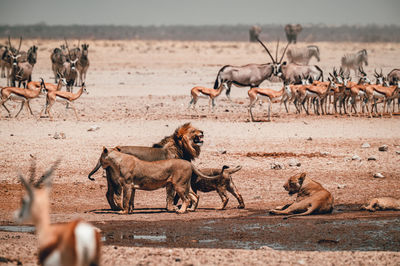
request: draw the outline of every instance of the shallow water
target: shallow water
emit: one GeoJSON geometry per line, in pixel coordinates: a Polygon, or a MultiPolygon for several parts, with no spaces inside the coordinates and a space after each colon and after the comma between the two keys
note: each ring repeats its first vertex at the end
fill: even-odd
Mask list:
{"type": "Polygon", "coordinates": [[[182,220],[149,222],[121,221],[114,221],[98,225],[103,231],[105,245],[162,247],[219,248],[252,249],[267,247],[277,250],[290,250],[329,251],[347,250],[352,251],[400,251],[400,216],[393,217],[342,219],[310,219],[306,218],[283,220],[277,217],[265,216],[245,217],[219,219],[211,219],[186,221],[182,220]]]}

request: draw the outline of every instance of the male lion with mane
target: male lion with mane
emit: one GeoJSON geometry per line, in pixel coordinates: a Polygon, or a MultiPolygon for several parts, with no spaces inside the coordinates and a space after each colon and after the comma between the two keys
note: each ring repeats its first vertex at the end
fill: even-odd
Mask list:
{"type": "MultiPolygon", "coordinates": [[[[168,159],[181,159],[191,161],[199,156],[204,136],[203,131],[192,126],[190,122],[185,124],[177,128],[173,134],[164,138],[159,142],[154,144],[153,147],[137,146],[117,146],[120,152],[136,156],[138,158],[145,161],[156,161],[168,159]]],[[[106,195],[107,200],[112,210],[118,211],[124,209],[120,202],[123,195],[122,187],[118,180],[119,176],[113,176],[111,171],[109,168],[105,168],[108,188],[106,195]]],[[[96,179],[90,177],[101,167],[100,160],[91,172],[89,173],[88,178],[93,181],[96,179]]],[[[132,209],[133,207],[133,200],[132,198],[132,209]]]]}

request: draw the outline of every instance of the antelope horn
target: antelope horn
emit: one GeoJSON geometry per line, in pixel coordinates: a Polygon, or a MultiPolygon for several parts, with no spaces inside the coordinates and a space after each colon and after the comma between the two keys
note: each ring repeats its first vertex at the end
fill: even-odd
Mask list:
{"type": "Polygon", "coordinates": [[[78,39],[78,49],[80,46],[80,39],[78,39]]]}
{"type": "Polygon", "coordinates": [[[36,173],[36,158],[34,157],[32,157],[30,169],[29,168],[30,174],[29,183],[32,184],[33,184],[36,173]]]}
{"type": "Polygon", "coordinates": [[[20,40],[19,47],[17,53],[19,53],[21,47],[22,41],[22,36],[20,36],[20,40]]]}
{"type": "Polygon", "coordinates": [[[33,191],[30,185],[25,179],[20,172],[19,177],[19,178],[22,184],[23,184],[27,191],[30,198],[31,199],[32,199],[34,194],[33,195],[33,191]]]}
{"type": "Polygon", "coordinates": [[[10,50],[12,47],[10,39],[10,36],[8,34],[8,41],[10,50]]]}
{"type": "Polygon", "coordinates": [[[279,42],[279,38],[278,38],[276,50],[276,54],[275,61],[279,60],[277,59],[278,55],[279,42]]]}
{"type": "Polygon", "coordinates": [[[276,63],[274,59],[268,49],[261,40],[257,37],[257,40],[263,47],[267,52],[271,59],[272,59],[273,63],[276,63]]]}
{"type": "Polygon", "coordinates": [[[71,56],[67,41],[65,37],[64,38],[66,44],[66,48],[67,48],[70,60],[71,60],[71,56]]]}
{"type": "Polygon", "coordinates": [[[383,76],[383,72],[381,67],[380,70],[380,75],[383,76]]]}
{"type": "Polygon", "coordinates": [[[283,58],[290,43],[288,42],[285,48],[281,58],[279,62],[279,64],[282,62],[283,58]]]}
{"type": "Polygon", "coordinates": [[[43,174],[35,185],[35,187],[38,187],[51,176],[54,171],[59,164],[61,160],[59,159],[57,159],[55,163],[54,163],[50,169],[49,169],[43,174]]]}

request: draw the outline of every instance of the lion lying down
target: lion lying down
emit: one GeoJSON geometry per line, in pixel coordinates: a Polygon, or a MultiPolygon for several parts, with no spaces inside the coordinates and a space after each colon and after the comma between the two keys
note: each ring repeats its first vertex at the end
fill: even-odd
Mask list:
{"type": "Polygon", "coordinates": [[[373,212],[379,210],[400,210],[400,199],[398,199],[391,197],[381,197],[379,198],[374,198],[369,201],[367,205],[362,206],[361,209],[366,210],[373,212]]]}
{"type": "MultiPolygon", "coordinates": [[[[200,169],[201,173],[210,176],[218,176],[218,178],[208,179],[210,178],[203,178],[193,173],[191,180],[191,186],[194,192],[197,194],[197,191],[205,192],[216,191],[219,195],[221,197],[222,203],[221,209],[225,209],[229,199],[226,192],[228,191],[237,199],[239,203],[238,208],[241,209],[245,207],[245,205],[242,197],[232,180],[232,174],[238,171],[243,167],[238,166],[233,169],[226,169],[221,175],[221,169],[217,168],[204,168],[200,169]]],[[[176,195],[174,201],[175,206],[180,198],[176,195]]]]}
{"type": "MultiPolygon", "coordinates": [[[[140,159],[146,161],[156,161],[175,158],[190,161],[199,156],[204,136],[203,131],[193,127],[190,123],[186,123],[176,129],[173,134],[164,138],[159,142],[154,144],[153,147],[133,146],[117,146],[121,152],[135,156],[140,159]]],[[[123,191],[121,186],[118,181],[118,176],[113,176],[113,175],[109,168],[105,168],[108,188],[106,195],[107,200],[112,210],[122,210],[121,198],[123,197],[123,191]]],[[[90,177],[101,167],[100,159],[97,164],[89,174],[88,178],[94,182],[94,178],[90,177]]],[[[133,205],[134,199],[132,199],[132,207],[133,205]]]]}
{"type": "MultiPolygon", "coordinates": [[[[185,213],[191,202],[196,209],[198,202],[198,197],[191,188],[190,184],[190,180],[193,172],[204,178],[213,178],[204,175],[200,172],[190,162],[180,159],[172,159],[150,162],[141,160],[134,156],[123,153],[116,148],[108,149],[104,147],[100,159],[100,163],[103,168],[108,168],[113,176],[117,176],[123,190],[123,213],[132,212],[133,208],[134,189],[149,190],[154,190],[165,187],[167,191],[167,211],[175,211],[173,201],[175,191],[183,202],[177,213],[185,213]]],[[[221,174],[225,168],[223,167],[221,174]]]]}
{"type": "Polygon", "coordinates": [[[312,214],[312,213],[317,214],[330,213],[333,209],[333,198],[330,192],[323,188],[322,185],[314,181],[306,176],[306,173],[302,173],[293,176],[289,178],[287,182],[284,185],[284,189],[288,191],[290,195],[297,193],[297,197],[294,203],[283,206],[270,211],[271,214],[290,215],[284,218],[296,216],[312,214]]]}

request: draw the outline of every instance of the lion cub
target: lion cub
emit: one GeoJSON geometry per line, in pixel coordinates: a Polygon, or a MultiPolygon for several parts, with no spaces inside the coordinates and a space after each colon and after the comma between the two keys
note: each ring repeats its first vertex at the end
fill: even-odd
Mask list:
{"type": "Polygon", "coordinates": [[[400,210],[400,199],[398,199],[391,197],[381,197],[379,198],[374,198],[369,201],[368,204],[361,207],[362,210],[367,210],[373,212],[377,210],[400,210]]]}
{"type": "Polygon", "coordinates": [[[306,215],[313,213],[318,214],[328,213],[332,212],[333,208],[333,197],[329,191],[322,187],[322,185],[314,181],[306,176],[306,173],[302,173],[290,177],[284,185],[285,190],[291,195],[297,193],[297,197],[294,203],[288,204],[283,207],[272,210],[270,212],[271,214],[290,215],[284,218],[287,218],[295,216],[306,215]]]}

